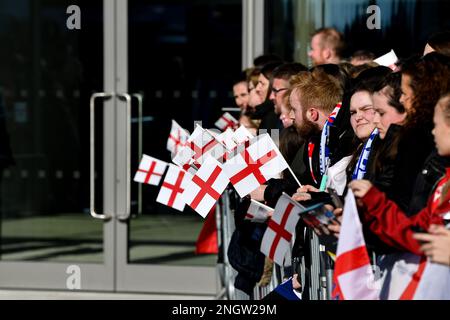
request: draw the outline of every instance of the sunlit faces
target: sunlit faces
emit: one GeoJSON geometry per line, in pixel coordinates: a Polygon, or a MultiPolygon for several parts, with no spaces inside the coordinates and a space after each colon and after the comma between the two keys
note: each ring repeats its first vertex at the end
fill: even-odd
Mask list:
{"type": "Polygon", "coordinates": [[[412,105],[414,97],[414,93],[412,88],[411,87],[411,76],[410,76],[406,74],[402,74],[401,87],[402,93],[400,99],[400,103],[402,103],[405,109],[409,112],[412,110],[412,105]]]}
{"type": "Polygon", "coordinates": [[[443,108],[440,105],[441,101],[439,101],[435,108],[433,120],[434,124],[434,128],[432,132],[438,153],[441,156],[450,156],[450,124],[445,120],[443,108]]]}
{"type": "Polygon", "coordinates": [[[233,95],[237,106],[242,109],[246,109],[248,105],[249,99],[248,85],[246,81],[235,84],[233,87],[233,95]]]}
{"type": "Polygon", "coordinates": [[[248,106],[254,108],[259,105],[263,102],[258,94],[257,95],[256,89],[251,81],[250,83],[249,81],[248,87],[249,93],[249,97],[248,106]]]}
{"type": "Polygon", "coordinates": [[[350,105],[350,119],[351,125],[356,135],[360,140],[364,140],[368,139],[375,128],[374,120],[375,112],[371,95],[366,91],[358,91],[352,95],[350,105]]]}
{"type": "Polygon", "coordinates": [[[300,129],[304,121],[303,116],[304,112],[303,114],[302,106],[300,100],[300,94],[299,90],[293,90],[289,98],[289,101],[291,106],[291,110],[289,116],[293,121],[296,128],[300,129]]]}
{"type": "Polygon", "coordinates": [[[271,93],[269,98],[273,101],[276,115],[277,114],[281,114],[281,106],[283,103],[284,98],[288,89],[289,89],[289,83],[287,80],[276,78],[275,77],[273,81],[271,93]]]}
{"type": "Polygon", "coordinates": [[[311,59],[314,65],[318,65],[326,63],[326,60],[324,56],[325,52],[326,51],[322,48],[321,39],[322,35],[320,34],[316,34],[318,35],[313,36],[311,42],[311,49],[308,53],[308,55],[311,59]]]}
{"type": "Polygon", "coordinates": [[[270,84],[269,79],[268,79],[262,74],[260,74],[258,79],[258,83],[256,87],[256,92],[259,96],[260,98],[263,102],[265,101],[268,94],[268,92],[270,84]]]}
{"type": "Polygon", "coordinates": [[[288,107],[286,99],[283,99],[283,103],[281,105],[281,110],[280,119],[282,122],[284,128],[286,128],[292,126],[294,122],[293,119],[291,119],[290,115],[291,109],[288,107]]]}
{"type": "Polygon", "coordinates": [[[401,124],[405,120],[406,116],[406,112],[401,113],[395,108],[389,105],[389,98],[388,93],[389,87],[385,87],[380,91],[374,93],[372,97],[373,101],[373,105],[375,110],[375,115],[373,121],[375,125],[379,131],[379,138],[384,139],[389,128],[390,124],[401,124]]]}

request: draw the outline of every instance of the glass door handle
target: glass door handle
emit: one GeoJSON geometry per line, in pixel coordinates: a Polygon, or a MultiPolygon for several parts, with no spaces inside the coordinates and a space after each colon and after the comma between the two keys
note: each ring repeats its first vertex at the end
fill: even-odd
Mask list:
{"type": "MultiPolygon", "coordinates": [[[[138,102],[138,160],[137,164],[141,161],[142,155],[142,147],[143,139],[142,141],[143,133],[142,129],[143,121],[143,94],[137,93],[136,94],[132,94],[132,97],[136,98],[138,102]]],[[[142,215],[142,184],[138,184],[138,215],[142,215]]]]}
{"type": "Polygon", "coordinates": [[[124,221],[129,219],[131,210],[130,190],[131,170],[131,101],[132,99],[130,94],[126,93],[118,94],[117,93],[117,97],[125,99],[127,108],[126,127],[126,135],[127,139],[126,148],[126,171],[127,169],[126,177],[127,175],[126,182],[126,212],[123,214],[118,214],[117,217],[119,220],[124,221]]]}
{"type": "Polygon", "coordinates": [[[95,100],[99,98],[105,99],[113,97],[115,93],[109,93],[102,92],[98,93],[94,93],[91,97],[90,100],[90,213],[93,218],[103,220],[107,220],[111,219],[113,215],[108,213],[102,214],[96,213],[95,208],[95,100]]]}

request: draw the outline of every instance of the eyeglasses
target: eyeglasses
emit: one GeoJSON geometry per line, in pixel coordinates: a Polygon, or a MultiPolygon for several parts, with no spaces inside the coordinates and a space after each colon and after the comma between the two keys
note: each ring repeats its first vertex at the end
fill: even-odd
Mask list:
{"type": "Polygon", "coordinates": [[[281,89],[272,88],[272,92],[276,95],[280,92],[287,90],[289,89],[287,88],[279,88],[281,89]]]}

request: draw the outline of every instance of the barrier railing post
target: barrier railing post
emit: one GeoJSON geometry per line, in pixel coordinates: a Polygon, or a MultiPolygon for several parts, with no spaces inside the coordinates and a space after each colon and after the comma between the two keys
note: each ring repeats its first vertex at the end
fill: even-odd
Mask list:
{"type": "Polygon", "coordinates": [[[320,287],[320,260],[319,243],[317,235],[309,229],[310,234],[311,234],[309,238],[310,242],[311,269],[310,276],[311,281],[310,292],[310,300],[319,300],[320,296],[319,297],[320,287]]]}

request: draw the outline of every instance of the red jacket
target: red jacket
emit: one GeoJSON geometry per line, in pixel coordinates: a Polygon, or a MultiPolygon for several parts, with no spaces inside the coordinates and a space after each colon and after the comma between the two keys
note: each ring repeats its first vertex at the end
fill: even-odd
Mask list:
{"type": "Polygon", "coordinates": [[[427,206],[414,216],[408,218],[400,208],[392,201],[387,198],[385,194],[380,191],[375,187],[372,187],[361,200],[365,206],[364,214],[362,216],[362,223],[369,227],[371,231],[377,235],[383,242],[402,251],[408,251],[418,255],[422,254],[419,250],[420,245],[416,240],[412,238],[414,231],[410,230],[412,226],[417,226],[427,230],[431,224],[444,224],[442,216],[450,211],[450,192],[446,193],[445,201],[439,204],[443,185],[450,179],[450,168],[446,168],[446,174],[438,183],[433,194],[428,201],[427,206]]]}

